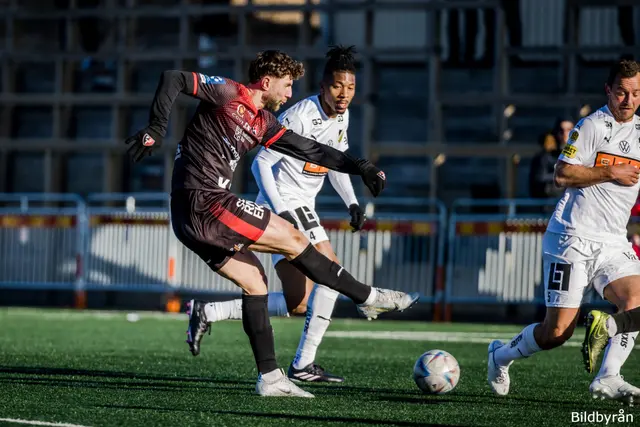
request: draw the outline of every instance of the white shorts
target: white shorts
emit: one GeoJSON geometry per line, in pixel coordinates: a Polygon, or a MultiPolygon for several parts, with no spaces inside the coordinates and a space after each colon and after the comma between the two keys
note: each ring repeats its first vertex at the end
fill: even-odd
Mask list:
{"type": "MultiPolygon", "coordinates": [[[[314,209],[307,206],[305,202],[301,201],[298,202],[289,200],[290,211],[297,220],[299,230],[307,237],[311,244],[315,245],[318,243],[329,240],[326,230],[322,226],[319,218],[314,209]]],[[[282,255],[278,254],[272,254],[272,262],[274,266],[280,261],[286,258],[282,255]]],[[[260,196],[255,202],[269,208],[270,208],[266,202],[260,196]]]]}
{"type": "Polygon", "coordinates": [[[610,283],[618,279],[633,275],[640,275],[640,263],[630,242],[621,241],[615,242],[599,242],[581,238],[576,236],[555,233],[547,231],[543,238],[543,261],[545,288],[545,302],[547,307],[574,308],[579,308],[588,286],[593,286],[598,293],[603,297],[604,288],[610,283]]]}

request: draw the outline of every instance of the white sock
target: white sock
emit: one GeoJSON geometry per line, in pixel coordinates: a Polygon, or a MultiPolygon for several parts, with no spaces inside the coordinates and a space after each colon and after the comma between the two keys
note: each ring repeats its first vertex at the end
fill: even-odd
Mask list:
{"type": "Polygon", "coordinates": [[[541,350],[536,341],[533,333],[535,328],[539,323],[528,325],[520,334],[519,334],[512,338],[511,341],[495,351],[494,357],[497,364],[502,365],[507,365],[512,361],[521,358],[526,358],[541,350]]]}
{"type": "Polygon", "coordinates": [[[638,332],[634,332],[630,333],[625,333],[617,335],[610,339],[605,350],[601,367],[596,377],[596,378],[614,375],[619,375],[622,366],[629,356],[633,348],[638,332]]]}
{"type": "Polygon", "coordinates": [[[606,321],[605,323],[609,336],[610,337],[614,337],[617,333],[617,325],[615,321],[612,316],[609,316],[606,321]]]}
{"type": "Polygon", "coordinates": [[[236,300],[232,300],[220,302],[210,302],[205,305],[205,313],[208,322],[214,322],[231,319],[232,320],[238,320],[242,319],[242,302],[241,298],[236,300]]]}
{"type": "MultiPolygon", "coordinates": [[[[242,320],[242,299],[237,299],[221,302],[217,302],[207,303],[205,306],[205,314],[208,322],[215,322],[223,320],[242,320]]],[[[275,293],[269,294],[268,301],[269,316],[288,317],[288,313],[285,299],[283,293],[275,293]]]]}
{"type": "Polygon", "coordinates": [[[372,305],[375,300],[377,296],[377,292],[376,288],[372,287],[371,288],[371,292],[367,299],[364,301],[363,305],[372,305]]]}
{"type": "Polygon", "coordinates": [[[314,362],[317,350],[328,327],[331,321],[331,316],[339,293],[325,286],[316,284],[313,289],[309,297],[305,325],[293,363],[294,368],[301,369],[314,362]]]}

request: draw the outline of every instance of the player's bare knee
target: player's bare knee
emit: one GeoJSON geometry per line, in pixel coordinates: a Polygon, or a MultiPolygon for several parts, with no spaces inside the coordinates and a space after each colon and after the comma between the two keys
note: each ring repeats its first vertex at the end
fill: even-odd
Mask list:
{"type": "Polygon", "coordinates": [[[309,241],[305,235],[300,231],[292,227],[292,232],[290,238],[288,255],[292,258],[294,258],[302,253],[307,246],[309,245],[309,241]]]}
{"type": "Polygon", "coordinates": [[[573,334],[575,328],[575,324],[565,325],[552,325],[542,323],[540,334],[536,339],[537,343],[541,349],[548,350],[560,346],[570,339],[573,334]]]}
{"type": "Polygon", "coordinates": [[[307,300],[303,301],[297,306],[291,310],[291,313],[295,315],[305,315],[307,311],[307,300]]]}
{"type": "Polygon", "coordinates": [[[242,284],[242,288],[245,294],[250,295],[263,295],[267,294],[267,285],[266,276],[263,271],[255,266],[248,266],[243,272],[240,278],[242,284]]]}
{"type": "Polygon", "coordinates": [[[293,236],[293,239],[296,245],[300,250],[300,252],[309,245],[309,241],[307,237],[299,230],[295,230],[295,232],[293,236]]]}
{"type": "Polygon", "coordinates": [[[625,299],[621,305],[621,307],[617,307],[622,311],[626,311],[634,309],[638,307],[640,307],[640,295],[631,295],[626,299],[625,299]]]}

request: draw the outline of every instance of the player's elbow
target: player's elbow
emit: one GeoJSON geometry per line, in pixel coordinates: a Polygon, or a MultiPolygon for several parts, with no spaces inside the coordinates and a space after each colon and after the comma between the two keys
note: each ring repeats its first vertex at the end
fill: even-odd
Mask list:
{"type": "Polygon", "coordinates": [[[562,164],[557,164],[554,173],[554,183],[557,187],[564,188],[568,186],[570,181],[567,172],[567,167],[562,164]]]}
{"type": "Polygon", "coordinates": [[[171,70],[166,70],[161,73],[161,81],[170,81],[175,79],[181,72],[176,70],[170,69],[171,70]]]}
{"type": "Polygon", "coordinates": [[[567,185],[568,181],[566,177],[556,171],[554,174],[554,182],[555,186],[561,188],[565,188],[567,185]]]}
{"type": "Polygon", "coordinates": [[[260,175],[260,167],[259,163],[258,158],[255,158],[251,166],[251,171],[256,181],[259,181],[260,175]]]}
{"type": "Polygon", "coordinates": [[[251,167],[251,171],[255,179],[258,183],[262,183],[262,177],[268,173],[272,173],[271,168],[272,166],[260,156],[256,156],[256,157],[252,163],[251,167]]]}

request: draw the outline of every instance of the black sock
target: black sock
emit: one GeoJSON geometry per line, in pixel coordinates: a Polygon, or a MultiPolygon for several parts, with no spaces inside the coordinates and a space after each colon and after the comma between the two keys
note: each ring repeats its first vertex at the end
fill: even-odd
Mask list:
{"type": "Polygon", "coordinates": [[[270,323],[268,311],[268,295],[248,295],[242,294],[242,305],[243,313],[242,320],[244,331],[248,336],[252,348],[258,371],[263,374],[270,372],[278,368],[276,361],[273,331],[270,323]]]}
{"type": "Polygon", "coordinates": [[[623,312],[612,315],[617,327],[617,334],[633,332],[640,331],[640,307],[639,307],[623,312]]]}
{"type": "Polygon", "coordinates": [[[352,299],[356,304],[360,304],[364,303],[371,293],[371,287],[364,284],[358,281],[341,266],[328,258],[315,249],[313,245],[309,244],[302,253],[289,262],[309,278],[315,282],[326,286],[352,299]]]}

